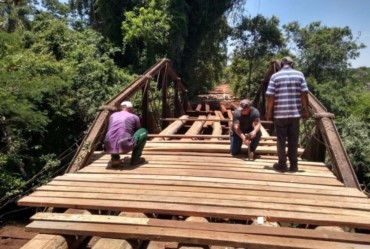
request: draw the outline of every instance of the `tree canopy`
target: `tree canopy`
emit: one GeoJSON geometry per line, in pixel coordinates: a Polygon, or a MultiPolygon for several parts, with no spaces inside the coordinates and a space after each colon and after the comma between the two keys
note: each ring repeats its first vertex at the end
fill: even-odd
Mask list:
{"type": "Polygon", "coordinates": [[[232,85],[235,93],[239,96],[246,96],[250,97],[254,96],[254,91],[260,78],[266,70],[269,61],[273,60],[274,56],[284,47],[285,43],[282,33],[279,28],[279,21],[277,17],[267,18],[260,15],[258,15],[252,18],[248,17],[243,17],[238,25],[234,28],[232,36],[235,46],[232,63],[230,69],[234,77],[232,85]]]}
{"type": "Polygon", "coordinates": [[[284,26],[288,39],[291,40],[298,50],[297,58],[301,68],[307,77],[312,76],[320,82],[325,82],[326,80],[335,79],[341,80],[345,79],[347,75],[346,73],[350,64],[349,60],[354,59],[358,57],[361,49],[366,46],[363,44],[358,44],[352,34],[352,31],[347,27],[342,28],[338,27],[330,27],[322,26],[320,22],[314,22],[303,28],[295,21],[284,26]]]}

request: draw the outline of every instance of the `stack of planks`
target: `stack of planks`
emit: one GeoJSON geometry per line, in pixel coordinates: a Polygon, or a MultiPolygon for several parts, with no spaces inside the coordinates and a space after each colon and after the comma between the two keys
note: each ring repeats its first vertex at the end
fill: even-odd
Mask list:
{"type": "Polygon", "coordinates": [[[365,248],[370,245],[370,235],[341,232],[325,232],[309,229],[287,228],[281,227],[269,228],[249,225],[252,220],[262,216],[265,221],[309,226],[337,226],[370,229],[370,200],[360,190],[345,187],[323,163],[299,161],[299,172],[281,174],[272,169],[273,160],[263,159],[248,161],[242,158],[231,157],[228,153],[221,153],[154,151],[147,150],[143,152],[148,163],[135,167],[129,167],[129,154],[122,168],[111,168],[109,162],[110,156],[103,152],[96,152],[89,165],[78,172],[57,177],[46,185],[38,188],[33,194],[20,200],[18,204],[27,206],[77,208],[92,210],[102,210],[144,213],[151,218],[130,219],[118,216],[50,214],[37,214],[27,229],[38,232],[71,235],[84,235],[126,239],[145,239],[197,244],[253,248],[365,248]],[[185,222],[181,219],[190,216],[205,217],[209,222],[204,224],[199,222],[185,222]],[[159,219],[163,214],[170,219],[159,219]]]}
{"type": "Polygon", "coordinates": [[[274,171],[272,166],[276,160],[276,137],[271,136],[262,128],[263,137],[257,149],[258,159],[252,161],[246,160],[247,148],[243,148],[243,156],[233,158],[229,153],[229,136],[222,126],[230,126],[230,119],[226,119],[220,114],[191,118],[185,115],[177,119],[159,134],[151,136],[151,140],[147,142],[143,154],[147,163],[133,167],[130,166],[130,155],[123,155],[123,167],[115,168],[110,167],[110,155],[102,151],[96,151],[86,166],[77,172],[57,177],[28,196],[21,199],[17,204],[27,206],[90,210],[91,214],[51,213],[37,213],[27,227],[29,231],[57,235],[101,238],[91,248],[125,248],[136,249],[138,241],[151,240],[146,249],[184,249],[190,246],[199,245],[218,249],[226,247],[261,248],[368,248],[370,244],[370,236],[366,234],[315,230],[311,228],[325,226],[370,229],[370,201],[365,194],[354,188],[346,188],[323,163],[299,160],[299,171],[295,173],[282,173],[274,171]],[[277,227],[265,227],[266,222],[275,222],[277,227]],[[212,134],[204,134],[204,129],[213,129],[212,134]],[[262,226],[254,225],[257,220],[262,220],[262,226]]]}

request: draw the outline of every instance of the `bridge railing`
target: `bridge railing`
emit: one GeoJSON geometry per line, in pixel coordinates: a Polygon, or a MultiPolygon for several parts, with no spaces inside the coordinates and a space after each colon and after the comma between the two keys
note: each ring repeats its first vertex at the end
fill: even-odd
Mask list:
{"type": "MultiPolygon", "coordinates": [[[[358,180],[340,137],[334,122],[334,116],[332,113],[328,113],[326,109],[320,101],[311,93],[309,93],[309,112],[311,117],[315,119],[315,126],[303,153],[303,158],[315,161],[325,162],[325,158],[326,152],[328,152],[332,165],[332,169],[334,173],[347,187],[351,187],[361,189],[358,180]]],[[[260,83],[260,86],[256,93],[254,103],[259,109],[263,117],[265,116],[266,106],[266,101],[265,94],[269,80],[272,74],[280,70],[280,60],[270,62],[269,68],[260,83]]]]}
{"type": "Polygon", "coordinates": [[[333,120],[335,118],[334,114],[328,112],[321,102],[311,93],[309,93],[309,109],[310,115],[315,121],[315,129],[306,146],[302,157],[306,159],[317,161],[325,161],[325,152],[328,152],[332,166],[332,170],[336,175],[347,187],[351,187],[361,189],[361,188],[354,170],[333,120]]]}
{"type": "Polygon", "coordinates": [[[89,129],[71,162],[66,172],[75,172],[86,165],[92,154],[101,143],[106,133],[106,128],[108,124],[109,118],[111,112],[119,109],[120,103],[125,100],[128,100],[136,94],[140,92],[141,103],[142,123],[144,127],[147,127],[150,123],[148,119],[150,118],[149,109],[149,92],[151,88],[159,89],[161,94],[160,99],[156,99],[156,102],[161,102],[160,105],[162,110],[159,118],[166,118],[170,116],[178,116],[185,112],[186,108],[188,107],[187,90],[183,85],[180,78],[176,74],[171,65],[170,60],[164,58],[154,65],[130,84],[130,85],[116,95],[105,105],[99,108],[99,112],[89,129]],[[169,98],[173,98],[171,104],[173,104],[173,114],[169,108],[169,98]],[[169,86],[171,82],[172,96],[169,96],[169,86]],[[151,87],[152,82],[156,86],[151,87]]]}

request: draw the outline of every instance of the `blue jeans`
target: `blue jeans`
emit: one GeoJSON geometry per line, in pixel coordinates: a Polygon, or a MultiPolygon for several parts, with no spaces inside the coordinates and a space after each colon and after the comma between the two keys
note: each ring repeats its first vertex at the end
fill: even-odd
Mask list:
{"type": "MultiPolygon", "coordinates": [[[[242,141],[242,139],[236,134],[231,134],[230,137],[231,144],[230,145],[230,151],[232,155],[236,155],[241,153],[242,141]]],[[[263,134],[259,131],[256,135],[255,138],[252,139],[249,145],[250,147],[250,151],[253,152],[255,151],[258,145],[262,135],[263,134]]]]}

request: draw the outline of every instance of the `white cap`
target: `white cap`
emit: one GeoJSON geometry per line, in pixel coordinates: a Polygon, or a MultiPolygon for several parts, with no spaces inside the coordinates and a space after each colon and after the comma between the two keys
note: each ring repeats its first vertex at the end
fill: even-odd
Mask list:
{"type": "Polygon", "coordinates": [[[122,106],[126,106],[128,108],[132,108],[133,106],[131,102],[129,101],[123,101],[123,103],[122,101],[120,105],[122,106]]]}

